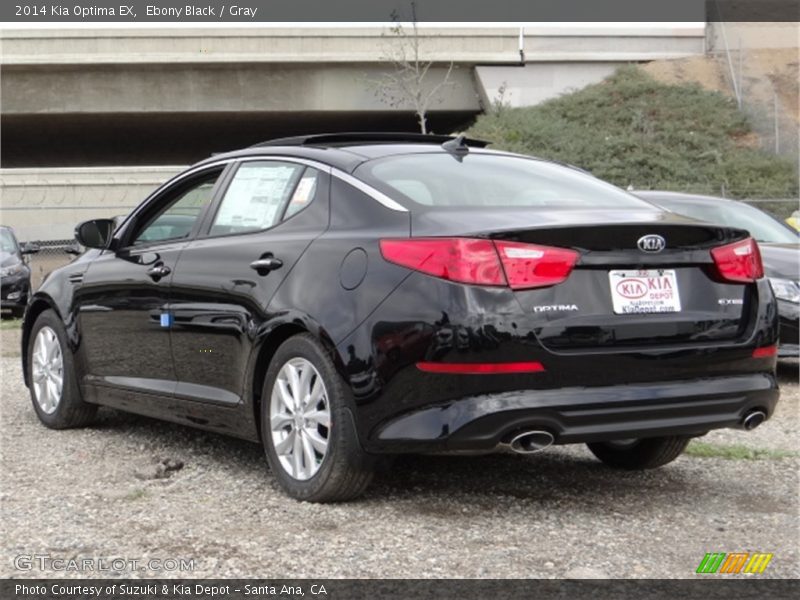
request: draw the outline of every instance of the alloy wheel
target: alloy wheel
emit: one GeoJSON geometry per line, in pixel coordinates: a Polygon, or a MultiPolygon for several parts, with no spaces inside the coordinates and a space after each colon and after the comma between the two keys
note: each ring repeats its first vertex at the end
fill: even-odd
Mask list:
{"type": "Polygon", "coordinates": [[[63,382],[63,356],[59,340],[56,333],[52,328],[45,326],[39,330],[35,338],[32,356],[32,382],[36,400],[41,410],[46,414],[52,414],[57,408],[62,396],[63,382]]]}
{"type": "Polygon", "coordinates": [[[318,371],[310,361],[298,357],[287,361],[280,370],[273,386],[270,404],[270,423],[272,444],[281,465],[290,476],[298,480],[308,480],[316,474],[322,464],[328,450],[331,423],[328,397],[325,385],[318,371]]]}

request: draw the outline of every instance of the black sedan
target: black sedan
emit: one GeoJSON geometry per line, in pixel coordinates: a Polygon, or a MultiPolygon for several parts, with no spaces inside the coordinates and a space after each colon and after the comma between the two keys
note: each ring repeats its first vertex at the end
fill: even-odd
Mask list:
{"type": "Polygon", "coordinates": [[[800,238],[797,231],[760,210],[741,202],[722,198],[658,191],[648,192],[642,191],[635,194],[670,211],[703,221],[748,230],[759,244],[766,275],[769,279],[778,302],[778,310],[780,318],[780,333],[779,358],[797,358],[800,354],[800,238]]]}
{"type": "Polygon", "coordinates": [[[19,244],[12,229],[5,226],[0,226],[0,309],[8,310],[11,316],[18,318],[22,316],[29,299],[31,285],[30,281],[31,271],[26,259],[26,255],[38,252],[39,248],[34,244],[19,244]]]}
{"type": "Polygon", "coordinates": [[[274,476],[291,496],[313,502],[352,499],[366,488],[380,454],[453,451],[531,453],[554,444],[585,443],[605,464],[626,469],[656,468],[678,458],[690,439],[717,428],[753,429],[773,413],[778,397],[775,369],[778,324],[775,300],[754,241],[743,229],[705,224],[664,211],[579,170],[543,160],[487,150],[484,143],[457,138],[400,134],[337,134],[279,140],[205,159],[161,186],[116,228],[112,220],[91,220],[77,227],[77,240],[89,250],[52,274],[32,298],[23,326],[23,370],[37,416],[49,428],[87,425],[99,404],[262,442],[274,476]]]}

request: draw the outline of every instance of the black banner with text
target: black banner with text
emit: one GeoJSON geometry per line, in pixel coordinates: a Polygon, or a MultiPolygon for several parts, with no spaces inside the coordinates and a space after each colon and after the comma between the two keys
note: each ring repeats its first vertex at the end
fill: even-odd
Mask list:
{"type": "MultiPolygon", "coordinates": [[[[77,23],[81,22],[174,23],[248,22],[255,23],[284,22],[387,22],[396,18],[401,21],[411,20],[411,0],[268,0],[118,0],[113,2],[84,0],[13,0],[0,3],[0,21],[11,23],[77,23]]],[[[800,21],[800,2],[796,0],[633,0],[528,0],[524,2],[517,0],[426,0],[415,3],[417,20],[423,22],[689,22],[716,21],[800,21]]]]}

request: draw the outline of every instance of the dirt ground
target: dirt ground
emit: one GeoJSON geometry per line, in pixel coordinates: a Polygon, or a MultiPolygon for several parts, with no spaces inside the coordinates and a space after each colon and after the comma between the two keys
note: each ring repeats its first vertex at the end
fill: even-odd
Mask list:
{"type": "Polygon", "coordinates": [[[732,79],[736,80],[743,108],[757,131],[756,139],[741,140],[754,146],[762,142],[764,149],[780,146],[780,154],[797,157],[798,126],[800,126],[800,22],[753,23],[714,23],[708,25],[706,42],[708,51],[706,55],[683,59],[654,61],[642,68],[663,83],[696,83],[707,89],[735,97],[732,79]],[[776,126],[776,105],[778,135],[776,140],[773,132],[776,126]]]}
{"type": "MultiPolygon", "coordinates": [[[[800,68],[800,59],[797,48],[784,48],[770,49],[747,49],[743,59],[743,90],[750,102],[762,102],[767,108],[773,102],[772,91],[776,92],[783,108],[795,123],[800,123],[800,80],[797,73],[800,68]]],[[[644,70],[656,79],[665,83],[696,83],[707,89],[723,93],[730,96],[734,95],[727,63],[714,56],[697,56],[683,59],[654,61],[643,66],[644,70]]],[[[738,72],[738,58],[734,58],[734,72],[738,72]]]]}
{"type": "Polygon", "coordinates": [[[136,559],[138,566],[85,574],[95,577],[216,577],[607,578],[692,578],[706,552],[769,552],[775,555],[762,577],[800,578],[798,492],[800,392],[797,361],[781,367],[782,398],[773,419],[754,431],[718,430],[692,443],[683,457],[661,469],[645,472],[621,472],[604,467],[582,446],[558,446],[533,456],[495,455],[480,457],[404,456],[380,474],[362,499],[341,505],[315,505],[290,500],[278,488],[259,445],[102,408],[92,427],[56,432],[39,425],[20,373],[18,330],[2,329],[0,339],[0,577],[78,577],[85,573],[57,571],[51,566],[18,567],[17,557],[35,554],[57,559],[136,559]],[[183,559],[180,568],[170,569],[167,559],[183,559]]]}

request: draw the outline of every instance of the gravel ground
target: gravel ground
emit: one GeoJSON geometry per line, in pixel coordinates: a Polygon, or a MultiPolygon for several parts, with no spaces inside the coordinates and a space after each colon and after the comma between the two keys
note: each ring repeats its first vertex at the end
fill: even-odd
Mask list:
{"type": "MultiPolygon", "coordinates": [[[[39,553],[62,559],[93,557],[109,562],[116,557],[141,560],[175,558],[194,559],[194,571],[137,570],[124,573],[135,577],[544,577],[691,577],[706,552],[762,551],[775,553],[764,577],[800,577],[798,550],[798,474],[800,443],[797,433],[800,393],[797,362],[781,366],[782,399],[774,418],[755,432],[723,431],[710,434],[701,440],[722,453],[733,445],[771,451],[754,460],[686,455],[661,470],[638,473],[616,472],[603,467],[583,446],[554,448],[532,457],[497,455],[481,457],[403,457],[379,476],[362,500],[342,505],[315,505],[291,501],[279,491],[258,445],[104,409],[94,427],[57,433],[38,424],[22,381],[17,353],[18,331],[2,331],[0,434],[2,456],[0,577],[77,576],[81,573],[15,569],[14,557],[39,553]]],[[[94,575],[120,575],[111,569],[94,575]]]]}

